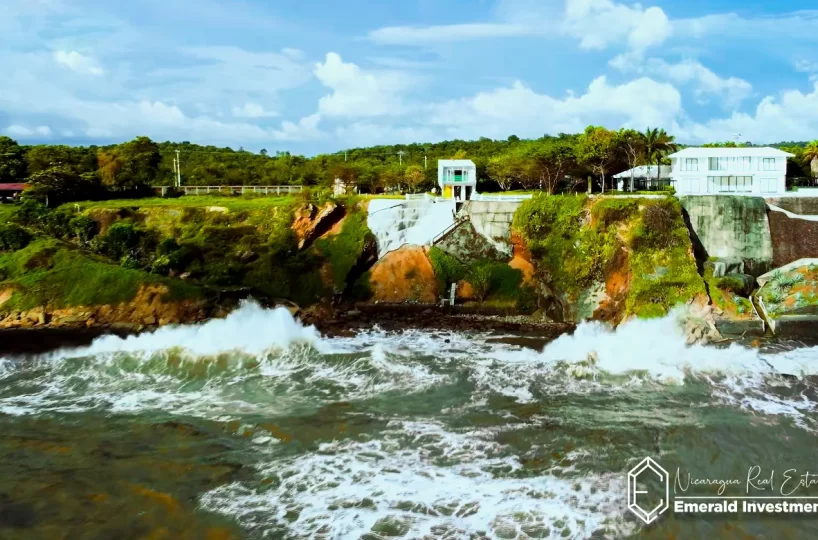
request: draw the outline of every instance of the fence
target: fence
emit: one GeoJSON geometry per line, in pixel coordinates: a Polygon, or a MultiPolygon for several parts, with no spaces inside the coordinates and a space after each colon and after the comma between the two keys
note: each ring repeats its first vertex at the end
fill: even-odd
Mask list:
{"type": "Polygon", "coordinates": [[[303,190],[303,186],[297,185],[286,185],[282,186],[183,186],[174,188],[170,186],[155,186],[153,190],[164,196],[170,190],[176,190],[181,191],[186,195],[219,194],[229,195],[232,194],[244,194],[249,193],[269,195],[282,195],[299,193],[303,190]]]}

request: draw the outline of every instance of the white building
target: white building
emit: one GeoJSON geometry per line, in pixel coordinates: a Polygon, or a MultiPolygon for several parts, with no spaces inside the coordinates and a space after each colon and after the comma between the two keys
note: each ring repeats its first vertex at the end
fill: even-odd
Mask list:
{"type": "Polygon", "coordinates": [[[786,190],[785,178],[788,158],[794,155],[770,147],[750,148],[718,148],[690,147],[668,156],[672,163],[671,180],[677,194],[683,195],[712,194],[738,194],[769,195],[784,194],[786,190]]]}
{"type": "Polygon", "coordinates": [[[470,200],[475,192],[477,182],[476,165],[470,160],[438,160],[438,183],[440,187],[442,195],[446,198],[453,198],[458,201],[470,200]]]}
{"type": "Polygon", "coordinates": [[[671,166],[661,165],[658,171],[656,166],[649,166],[643,165],[614,175],[618,185],[617,189],[620,191],[631,191],[631,182],[633,182],[633,191],[652,191],[661,190],[671,185],[671,166]]]}

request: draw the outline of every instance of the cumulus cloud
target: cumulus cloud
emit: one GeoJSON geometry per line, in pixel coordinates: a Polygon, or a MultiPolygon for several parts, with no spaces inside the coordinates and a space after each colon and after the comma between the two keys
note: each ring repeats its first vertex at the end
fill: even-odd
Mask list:
{"type": "Polygon", "coordinates": [[[611,85],[603,75],[593,81],[583,95],[570,94],[561,99],[538,93],[519,81],[510,86],[479,93],[470,98],[449,101],[431,107],[430,120],[437,125],[448,126],[462,137],[476,137],[481,136],[504,137],[512,133],[522,136],[540,136],[546,133],[571,132],[580,131],[590,124],[601,124],[611,128],[618,128],[622,126],[643,127],[647,125],[671,126],[682,110],[680,94],[672,85],[642,78],[620,85],[611,85]]]}
{"type": "Polygon", "coordinates": [[[324,62],[316,64],[314,74],[323,85],[331,89],[332,93],[320,98],[318,109],[321,114],[330,117],[369,117],[402,115],[406,113],[408,106],[402,94],[421,81],[416,77],[397,71],[364,70],[352,63],[345,63],[337,53],[332,52],[327,54],[324,62]]]}
{"type": "Polygon", "coordinates": [[[680,138],[703,142],[723,140],[730,140],[740,132],[742,139],[761,143],[788,140],[813,140],[818,138],[818,82],[815,82],[811,91],[806,93],[796,90],[787,90],[776,96],[767,96],[762,99],[753,113],[734,112],[730,117],[711,120],[703,123],[695,123],[683,126],[680,132],[680,138]]]}
{"type": "Polygon", "coordinates": [[[54,52],[54,61],[80,74],[88,75],[99,76],[104,74],[104,70],[93,57],[83,55],[75,51],[65,51],[59,50],[54,52]]]}
{"type": "Polygon", "coordinates": [[[624,72],[632,72],[651,75],[680,84],[692,84],[694,95],[700,103],[704,103],[714,96],[722,98],[726,106],[735,107],[742,103],[752,93],[752,85],[746,80],[732,76],[724,78],[719,76],[696,60],[692,59],[684,59],[677,63],[670,63],[663,59],[658,58],[642,59],[641,54],[623,54],[616,57],[610,62],[611,66],[624,72]]]}
{"type": "Polygon", "coordinates": [[[617,3],[611,0],[566,0],[566,7],[564,24],[565,30],[568,34],[580,39],[580,47],[588,49],[603,49],[612,44],[625,40],[632,49],[639,50],[662,44],[673,32],[669,19],[662,9],[657,7],[642,8],[638,3],[631,6],[617,3]]]}

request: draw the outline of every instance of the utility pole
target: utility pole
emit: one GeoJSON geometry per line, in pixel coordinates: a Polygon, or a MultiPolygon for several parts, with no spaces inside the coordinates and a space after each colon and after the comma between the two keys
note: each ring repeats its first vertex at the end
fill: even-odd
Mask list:
{"type": "Polygon", "coordinates": [[[427,166],[427,155],[424,155],[424,169],[425,171],[428,167],[427,166]]]}
{"type": "Polygon", "coordinates": [[[347,162],[347,151],[344,151],[345,162],[347,162]]]}
{"type": "Polygon", "coordinates": [[[177,148],[176,153],[177,155],[176,159],[176,163],[177,183],[177,187],[181,187],[181,171],[180,156],[180,152],[177,148]]]}
{"type": "Polygon", "coordinates": [[[402,165],[402,157],[407,153],[403,151],[398,151],[397,154],[399,157],[399,165],[403,166],[402,165]]]}

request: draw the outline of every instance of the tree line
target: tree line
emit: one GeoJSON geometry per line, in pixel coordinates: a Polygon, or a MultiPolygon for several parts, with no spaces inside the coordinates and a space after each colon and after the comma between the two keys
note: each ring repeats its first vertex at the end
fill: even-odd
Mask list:
{"type": "MultiPolygon", "coordinates": [[[[157,143],[144,136],[118,145],[77,147],[58,145],[24,146],[7,137],[0,137],[0,183],[28,183],[27,196],[56,204],[75,200],[138,196],[152,193],[151,186],[175,186],[175,159],[179,151],[181,176],[183,185],[297,185],[329,187],[337,178],[365,193],[426,191],[436,186],[437,179],[437,161],[441,159],[471,159],[477,165],[478,189],[482,191],[541,190],[551,193],[591,189],[605,191],[613,187],[612,175],[642,165],[657,165],[668,162],[666,156],[682,147],[663,129],[649,128],[643,132],[631,129],[612,130],[591,125],[582,133],[522,139],[513,135],[504,140],[484,138],[470,141],[463,140],[354,148],[332,154],[321,154],[310,158],[285,152],[249,151],[171,142],[157,143]]],[[[775,146],[795,154],[788,167],[788,176],[804,178],[818,177],[818,141],[780,143],[775,146]]],[[[712,143],[707,146],[752,146],[748,143],[712,143]]]]}

